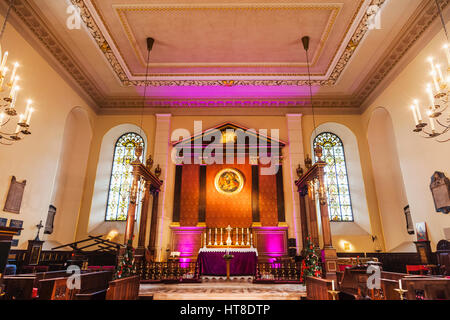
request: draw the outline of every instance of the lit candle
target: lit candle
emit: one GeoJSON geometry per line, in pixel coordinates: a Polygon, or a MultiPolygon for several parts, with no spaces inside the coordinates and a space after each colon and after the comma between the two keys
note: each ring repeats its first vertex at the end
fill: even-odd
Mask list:
{"type": "Polygon", "coordinates": [[[432,77],[434,86],[435,86],[435,90],[438,92],[440,91],[440,88],[438,82],[437,75],[436,71],[434,71],[430,73],[432,77]]]}
{"type": "Polygon", "coordinates": [[[416,108],[416,112],[418,117],[419,122],[422,122],[423,118],[422,120],[422,116],[420,110],[419,103],[419,99],[418,101],[417,99],[413,101],[414,104],[416,108]]]}
{"type": "Polygon", "coordinates": [[[26,123],[29,127],[30,123],[32,114],[34,111],[34,109],[30,107],[28,111],[28,114],[26,123]]]}
{"type": "Polygon", "coordinates": [[[445,44],[443,48],[445,51],[447,57],[448,63],[449,68],[450,66],[450,46],[447,44],[445,44]]]}
{"type": "Polygon", "coordinates": [[[416,111],[416,107],[413,105],[411,105],[411,109],[414,117],[414,119],[416,126],[419,125],[419,122],[416,111]]]}
{"type": "Polygon", "coordinates": [[[441,65],[437,64],[439,65],[436,65],[437,73],[439,77],[439,81],[442,81],[444,79],[441,68],[441,65]]]}
{"type": "Polygon", "coordinates": [[[6,65],[8,54],[8,52],[5,52],[5,54],[3,56],[2,62],[0,67],[0,71],[2,71],[3,72],[6,65]]]}
{"type": "Polygon", "coordinates": [[[427,112],[427,113],[429,117],[431,128],[433,132],[434,132],[436,128],[435,129],[435,124],[434,119],[430,116],[432,115],[432,111],[431,110],[427,112]]]}
{"type": "Polygon", "coordinates": [[[14,67],[11,75],[10,84],[12,85],[14,83],[17,71],[17,69],[19,66],[20,65],[16,62],[15,64],[14,62],[14,67]]]}
{"type": "Polygon", "coordinates": [[[19,123],[22,123],[24,119],[24,115],[22,114],[20,114],[18,124],[16,128],[15,134],[18,134],[21,130],[21,125],[20,127],[19,123]]]}
{"type": "Polygon", "coordinates": [[[20,89],[20,87],[19,86],[15,86],[14,95],[13,93],[11,100],[12,98],[12,101],[10,105],[10,108],[14,108],[17,100],[18,92],[20,89]]]}
{"type": "Polygon", "coordinates": [[[335,282],[336,281],[332,280],[332,291],[335,291],[335,282]]]}
{"type": "Polygon", "coordinates": [[[400,278],[399,282],[399,286],[400,290],[403,290],[402,286],[402,282],[400,278]]]}
{"type": "Polygon", "coordinates": [[[433,91],[431,85],[432,84],[428,84],[427,87],[426,91],[427,91],[429,98],[431,106],[432,107],[434,108],[435,106],[435,99],[433,93],[433,91]]]}

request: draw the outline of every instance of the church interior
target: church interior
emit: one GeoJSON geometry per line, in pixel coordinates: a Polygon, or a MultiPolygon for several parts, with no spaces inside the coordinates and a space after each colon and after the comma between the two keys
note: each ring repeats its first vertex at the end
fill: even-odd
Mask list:
{"type": "Polygon", "coordinates": [[[195,0],[0,0],[0,95],[0,300],[450,300],[450,105],[450,0],[246,0],[195,0]]]}

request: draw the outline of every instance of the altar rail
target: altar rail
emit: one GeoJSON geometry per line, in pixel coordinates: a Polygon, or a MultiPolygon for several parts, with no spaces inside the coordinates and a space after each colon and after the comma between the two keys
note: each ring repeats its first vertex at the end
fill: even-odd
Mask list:
{"type": "MultiPolygon", "coordinates": [[[[72,251],[41,251],[39,259],[39,266],[49,266],[49,271],[55,271],[63,269],[64,264],[72,257],[72,251]]],[[[9,263],[17,265],[17,273],[21,273],[22,269],[25,265],[27,250],[11,250],[9,256],[9,263]]]]}
{"type": "Polygon", "coordinates": [[[198,266],[196,262],[189,262],[172,261],[168,262],[146,262],[142,265],[137,268],[141,278],[141,282],[157,282],[161,281],[178,282],[195,282],[199,280],[199,270],[198,266]]]}
{"type": "Polygon", "coordinates": [[[301,282],[301,263],[297,262],[276,262],[274,263],[258,263],[257,266],[257,274],[256,272],[255,282],[269,282],[273,281],[278,283],[281,282],[301,282]]]}

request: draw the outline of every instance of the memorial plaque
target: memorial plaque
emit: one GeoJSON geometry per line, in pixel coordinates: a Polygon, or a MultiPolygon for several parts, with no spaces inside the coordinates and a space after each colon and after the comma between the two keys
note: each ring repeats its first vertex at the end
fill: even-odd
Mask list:
{"type": "Polygon", "coordinates": [[[22,202],[24,191],[26,184],[26,180],[22,182],[17,181],[15,176],[13,176],[11,180],[10,186],[5,204],[3,211],[12,213],[19,214],[22,202]]]}

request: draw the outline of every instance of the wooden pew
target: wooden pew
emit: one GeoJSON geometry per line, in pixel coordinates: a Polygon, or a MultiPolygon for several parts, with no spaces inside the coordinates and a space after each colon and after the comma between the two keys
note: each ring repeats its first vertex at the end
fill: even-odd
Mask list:
{"type": "Polygon", "coordinates": [[[106,296],[106,300],[137,300],[139,296],[140,280],[140,276],[136,276],[112,281],[109,283],[109,287],[106,296]]]}
{"type": "Polygon", "coordinates": [[[342,282],[340,284],[340,299],[345,300],[353,300],[366,299],[369,295],[367,285],[367,281],[369,276],[367,273],[367,268],[363,267],[354,267],[345,269],[344,274],[342,278],[342,282]]]}
{"type": "MultiPolygon", "coordinates": [[[[332,295],[327,291],[332,290],[332,280],[325,279],[313,277],[307,277],[306,281],[307,295],[307,300],[333,300],[332,295]]],[[[337,296],[335,300],[340,300],[337,296]]]]}
{"type": "Polygon", "coordinates": [[[406,284],[405,289],[408,290],[406,294],[407,300],[450,300],[450,279],[442,278],[408,278],[403,280],[406,284]]]}
{"type": "Polygon", "coordinates": [[[81,287],[79,290],[74,288],[73,292],[68,296],[75,300],[105,300],[108,287],[113,275],[113,271],[100,271],[98,272],[89,273],[81,275],[81,287]]]}
{"type": "Polygon", "coordinates": [[[41,280],[58,278],[67,276],[66,271],[55,271],[53,272],[47,272],[32,274],[24,274],[13,276],[8,276],[4,278],[5,282],[5,293],[6,291],[5,299],[10,300],[32,300],[32,293],[34,288],[37,288],[38,292],[40,292],[41,280]]]}

